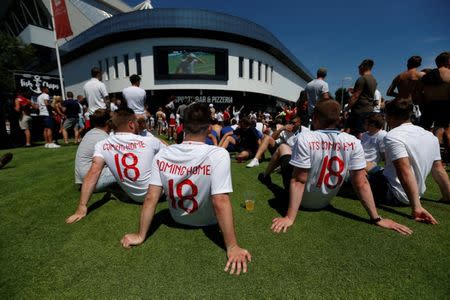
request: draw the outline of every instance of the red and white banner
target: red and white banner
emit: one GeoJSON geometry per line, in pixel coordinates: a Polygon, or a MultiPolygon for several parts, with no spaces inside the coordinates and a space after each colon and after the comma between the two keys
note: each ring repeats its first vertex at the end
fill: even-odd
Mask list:
{"type": "Polygon", "coordinates": [[[51,2],[53,10],[55,25],[55,27],[57,39],[59,39],[67,37],[73,35],[68,16],[65,0],[52,0],[51,2]]]}

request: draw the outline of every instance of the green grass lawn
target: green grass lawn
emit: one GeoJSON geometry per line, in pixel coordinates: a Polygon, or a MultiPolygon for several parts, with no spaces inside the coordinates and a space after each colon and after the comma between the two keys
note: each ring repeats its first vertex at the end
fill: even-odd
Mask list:
{"type": "MultiPolygon", "coordinates": [[[[58,149],[45,149],[41,146],[28,149],[14,149],[14,160],[0,172],[0,263],[0,299],[19,298],[93,299],[116,298],[162,298],[183,299],[236,298],[361,298],[448,299],[450,294],[450,206],[436,203],[440,196],[437,186],[430,181],[424,205],[441,223],[435,226],[417,223],[408,218],[410,208],[391,208],[379,210],[381,215],[401,222],[414,230],[414,235],[407,237],[371,225],[361,220],[368,218],[358,201],[336,197],[332,203],[335,209],[317,212],[300,212],[295,225],[285,234],[275,235],[270,230],[271,219],[279,215],[274,194],[256,180],[258,172],[262,171],[267,162],[256,168],[246,169],[244,164],[232,163],[233,186],[235,192],[231,195],[238,241],[254,255],[248,273],[238,277],[225,274],[226,253],[207,237],[202,230],[191,230],[169,227],[163,224],[141,246],[129,250],[122,248],[119,242],[124,233],[137,231],[141,206],[111,200],[89,213],[85,219],[73,225],[66,225],[63,220],[76,209],[79,193],[72,182],[76,146],[69,146],[58,149]],[[242,206],[246,197],[255,199],[255,211],[247,212],[242,206]]],[[[167,210],[167,202],[158,203],[157,212],[167,210]]],[[[89,204],[97,203],[103,196],[96,193],[89,204]]],[[[277,174],[271,178],[281,185],[281,177],[277,174]]]]}

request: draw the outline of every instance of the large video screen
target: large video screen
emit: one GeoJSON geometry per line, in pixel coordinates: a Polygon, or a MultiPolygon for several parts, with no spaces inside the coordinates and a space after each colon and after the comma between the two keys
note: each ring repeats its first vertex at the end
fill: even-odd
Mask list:
{"type": "Polygon", "coordinates": [[[174,50],[176,51],[170,51],[168,54],[169,74],[196,74],[215,75],[215,53],[200,51],[194,51],[192,52],[183,50],[183,51],[174,50]]]}
{"type": "Polygon", "coordinates": [[[196,79],[219,80],[228,80],[228,53],[227,49],[186,46],[166,46],[162,47],[154,47],[154,55],[155,79],[159,80],[176,79],[196,79]]]}

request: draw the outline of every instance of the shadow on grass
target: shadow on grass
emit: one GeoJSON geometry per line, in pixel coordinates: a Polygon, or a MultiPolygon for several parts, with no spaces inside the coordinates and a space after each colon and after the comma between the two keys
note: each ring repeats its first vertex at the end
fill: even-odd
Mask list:
{"type": "MultiPolygon", "coordinates": [[[[276,197],[269,200],[269,205],[274,209],[281,215],[284,216],[287,211],[289,200],[289,192],[277,185],[272,183],[266,185],[269,189],[274,195],[276,197]]],[[[357,221],[370,224],[370,221],[367,219],[346,211],[337,208],[331,205],[329,205],[322,209],[311,209],[301,208],[301,211],[313,212],[322,211],[327,211],[338,215],[344,217],[357,221]]],[[[356,195],[351,187],[347,189],[344,189],[343,193],[340,193],[340,196],[354,199],[358,200],[357,199],[356,195]]]]}
{"type": "Polygon", "coordinates": [[[146,238],[147,239],[154,234],[161,225],[165,225],[171,228],[174,228],[188,230],[202,230],[206,237],[209,239],[219,247],[226,250],[225,244],[224,243],[222,234],[218,225],[214,225],[208,226],[198,227],[186,225],[175,222],[170,214],[169,209],[164,209],[155,214],[153,219],[146,238]]]}
{"type": "MultiPolygon", "coordinates": [[[[385,206],[387,205],[382,205],[378,204],[377,207],[378,208],[382,210],[386,211],[390,213],[399,215],[399,216],[411,219],[411,216],[406,213],[399,211],[391,207],[385,206]]],[[[406,207],[404,206],[396,206],[399,207],[406,207]]]]}
{"type": "Polygon", "coordinates": [[[268,200],[269,205],[274,209],[281,215],[284,216],[287,212],[287,210],[289,202],[289,194],[286,190],[279,186],[273,183],[266,185],[273,194],[274,198],[268,200]]]}
{"type": "Polygon", "coordinates": [[[101,207],[111,200],[111,194],[109,193],[105,193],[103,197],[99,200],[89,206],[87,211],[87,215],[88,215],[97,209],[101,207]]]}

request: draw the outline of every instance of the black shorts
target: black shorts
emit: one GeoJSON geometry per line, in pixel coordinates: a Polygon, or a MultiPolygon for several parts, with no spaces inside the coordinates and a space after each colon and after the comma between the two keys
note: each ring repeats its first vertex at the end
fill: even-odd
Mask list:
{"type": "Polygon", "coordinates": [[[450,124],[450,101],[430,101],[423,106],[422,117],[424,121],[427,125],[431,127],[431,123],[434,122],[434,128],[447,128],[450,124]]]}
{"type": "Polygon", "coordinates": [[[50,116],[42,116],[43,127],[45,128],[49,128],[52,129],[54,124],[53,118],[50,116]]]}
{"type": "Polygon", "coordinates": [[[393,206],[407,206],[402,202],[395,198],[395,197],[390,190],[388,181],[387,180],[383,173],[383,170],[379,170],[379,171],[369,174],[368,178],[369,182],[373,195],[376,204],[381,204],[393,206]]]}

